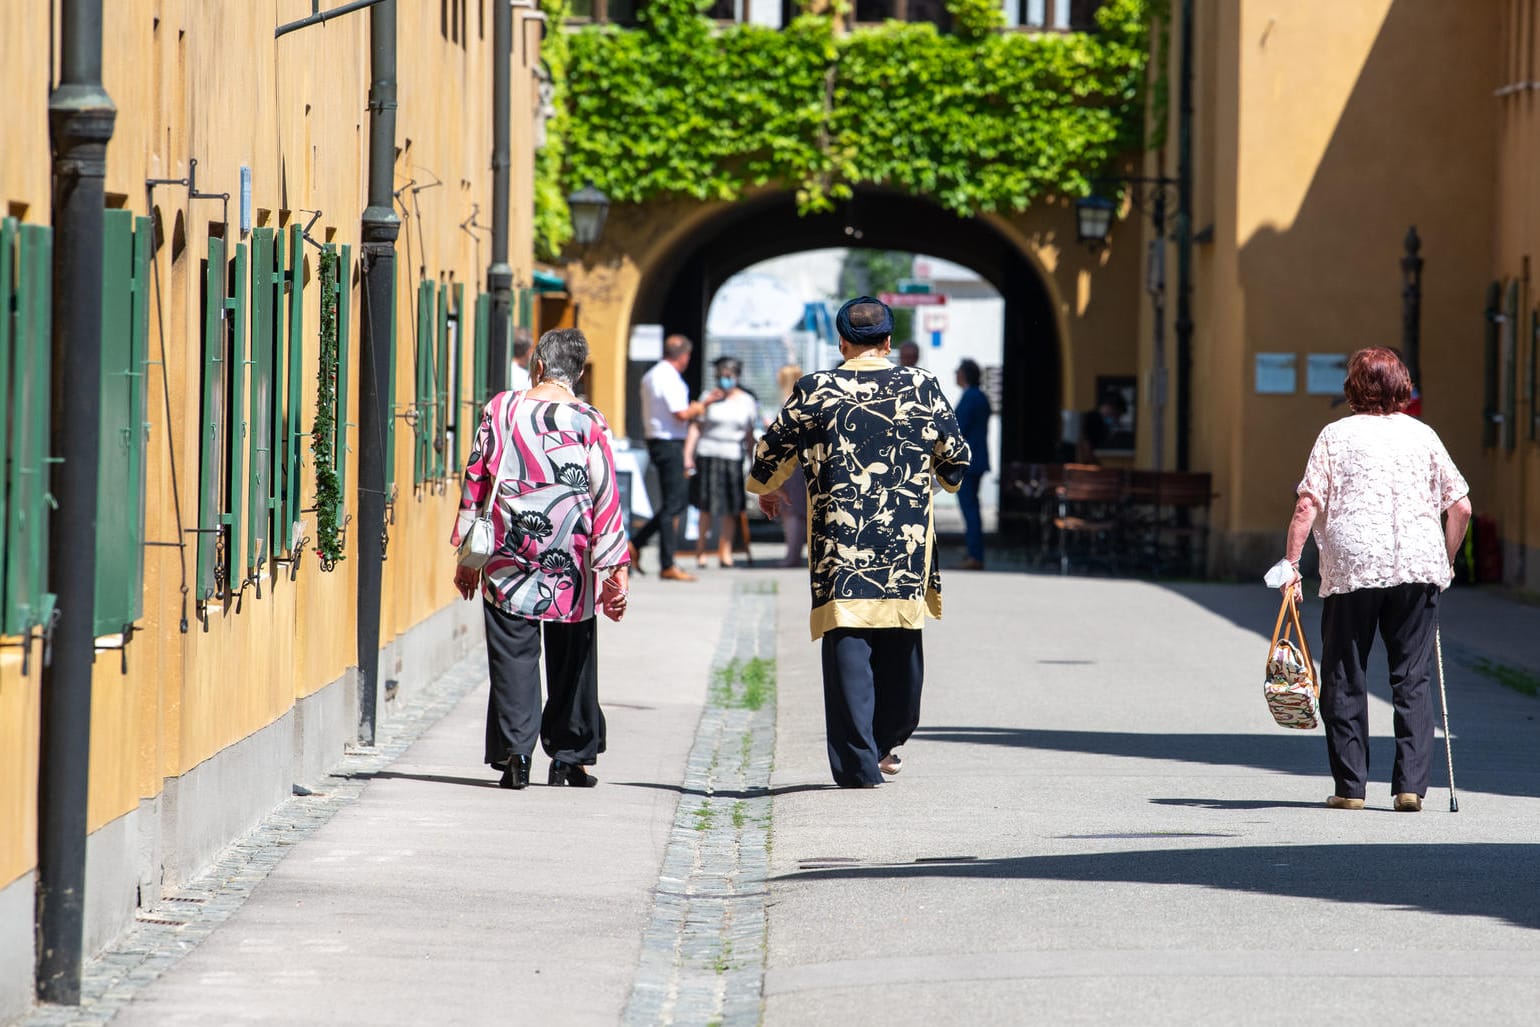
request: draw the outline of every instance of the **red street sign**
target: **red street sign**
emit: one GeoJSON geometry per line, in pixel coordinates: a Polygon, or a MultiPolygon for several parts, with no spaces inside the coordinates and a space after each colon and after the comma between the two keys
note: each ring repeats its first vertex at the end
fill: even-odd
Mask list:
{"type": "Polygon", "coordinates": [[[879,294],[879,299],[890,307],[916,307],[938,305],[945,305],[947,301],[946,294],[918,293],[902,293],[884,292],[879,294]]]}

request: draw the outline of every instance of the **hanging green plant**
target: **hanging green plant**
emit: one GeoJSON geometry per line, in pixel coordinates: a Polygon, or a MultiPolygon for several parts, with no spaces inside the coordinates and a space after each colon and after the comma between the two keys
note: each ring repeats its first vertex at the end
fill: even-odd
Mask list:
{"type": "Polygon", "coordinates": [[[794,191],[803,213],[829,210],[859,187],[887,188],[927,197],[959,215],[1023,210],[1043,195],[1085,195],[1093,177],[1142,144],[1151,23],[1164,11],[1165,0],[1105,0],[1092,32],[1002,32],[995,0],[947,0],[955,31],[941,34],[932,24],[893,22],[840,35],[828,15],[802,15],[780,30],[742,24],[718,28],[701,14],[700,0],[649,0],[639,30],[593,28],[562,36],[560,145],[567,188],[592,181],[618,203],[640,203],[662,197],[728,202],[766,185],[794,191]]]}
{"type": "Polygon", "coordinates": [[[334,457],[337,440],[337,391],[339,367],[338,304],[339,259],[335,250],[328,247],[320,257],[321,308],[316,412],[311,434],[311,447],[316,475],[316,550],[323,571],[330,571],[344,558],[339,516],[342,494],[334,457]]]}

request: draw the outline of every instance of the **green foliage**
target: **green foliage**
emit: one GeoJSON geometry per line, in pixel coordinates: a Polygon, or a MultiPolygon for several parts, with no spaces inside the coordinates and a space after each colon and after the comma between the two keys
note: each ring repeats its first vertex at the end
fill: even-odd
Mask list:
{"type": "Polygon", "coordinates": [[[319,270],[321,289],[321,315],[319,339],[319,366],[317,378],[317,406],[311,434],[311,446],[316,472],[316,550],[323,570],[330,571],[343,557],[339,515],[342,493],[334,457],[338,431],[337,410],[337,392],[339,349],[338,326],[338,281],[340,261],[335,250],[329,248],[321,254],[319,270]]]}
{"type": "Polygon", "coordinates": [[[803,15],[781,31],[743,24],[717,29],[699,14],[699,0],[654,0],[645,7],[642,30],[592,29],[569,35],[564,96],[570,118],[563,126],[564,180],[569,189],[591,180],[617,203],[638,203],[665,196],[728,201],[766,185],[793,189],[804,213],[830,209],[858,186],[880,186],[926,196],[960,214],[1023,209],[1045,193],[1088,193],[1089,178],[1141,143],[1151,4],[1162,0],[1110,0],[1097,13],[1097,33],[997,33],[992,0],[950,0],[957,34],[942,35],[930,24],[891,23],[837,37],[830,17],[803,15]]]}
{"type": "Polygon", "coordinates": [[[542,61],[551,77],[554,93],[552,100],[553,112],[546,122],[546,143],[536,152],[534,189],[535,201],[533,231],[536,254],[542,259],[555,260],[573,233],[561,173],[565,156],[565,139],[570,118],[567,109],[567,82],[569,51],[568,35],[559,29],[570,11],[570,0],[541,0],[541,8],[553,29],[541,44],[542,61]]]}
{"type": "Polygon", "coordinates": [[[953,33],[962,38],[972,40],[981,39],[1004,27],[1005,21],[1003,6],[996,0],[947,0],[946,8],[951,17],[953,33]]]}
{"type": "MultiPolygon", "coordinates": [[[[876,296],[882,292],[898,292],[901,280],[912,277],[914,255],[910,253],[864,249],[850,249],[841,266],[837,295],[849,297],[864,295],[876,296]]],[[[894,347],[915,339],[914,330],[915,311],[911,308],[897,308],[892,311],[894,323],[894,347]]]]}

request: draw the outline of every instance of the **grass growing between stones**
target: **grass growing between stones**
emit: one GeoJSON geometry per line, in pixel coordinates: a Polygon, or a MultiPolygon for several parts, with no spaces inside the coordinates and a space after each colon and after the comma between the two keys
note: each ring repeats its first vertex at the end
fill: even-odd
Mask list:
{"type": "Polygon", "coordinates": [[[1508,688],[1531,697],[1540,696],[1540,676],[1524,669],[1496,662],[1483,657],[1475,662],[1475,670],[1508,688]]]}
{"type": "Polygon", "coordinates": [[[692,812],[695,822],[694,829],[702,832],[710,830],[714,823],[714,813],[708,802],[703,801],[700,806],[692,812]]]}
{"type": "Polygon", "coordinates": [[[724,708],[760,710],[775,693],[775,661],[757,657],[744,661],[735,658],[715,670],[710,699],[714,704],[724,708]]]}

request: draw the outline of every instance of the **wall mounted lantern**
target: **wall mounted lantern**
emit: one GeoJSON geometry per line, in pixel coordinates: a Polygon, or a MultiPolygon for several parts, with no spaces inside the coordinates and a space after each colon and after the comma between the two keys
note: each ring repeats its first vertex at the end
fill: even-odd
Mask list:
{"type": "Polygon", "coordinates": [[[578,245],[587,246],[595,242],[602,232],[610,204],[609,198],[590,181],[584,187],[571,194],[567,198],[574,231],[574,240],[578,245]]]}

